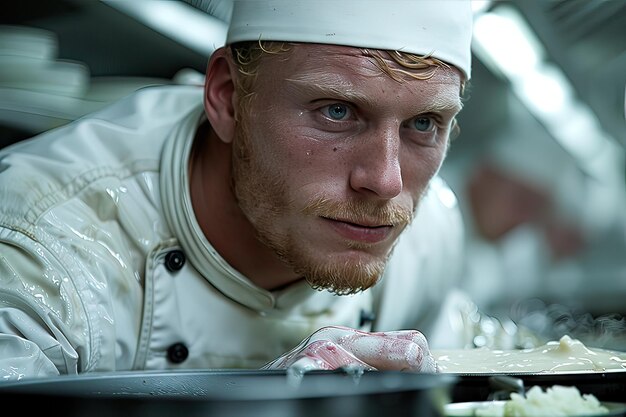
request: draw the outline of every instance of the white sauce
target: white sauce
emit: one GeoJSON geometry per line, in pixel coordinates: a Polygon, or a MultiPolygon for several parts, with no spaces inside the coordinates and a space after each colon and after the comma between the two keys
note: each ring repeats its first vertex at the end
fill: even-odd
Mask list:
{"type": "Polygon", "coordinates": [[[622,371],[626,370],[626,352],[620,352],[595,348],[588,348],[580,341],[565,335],[558,341],[551,341],[544,345],[535,348],[514,350],[496,350],[485,348],[458,350],[432,350],[441,372],[448,373],[551,373],[622,371]]]}

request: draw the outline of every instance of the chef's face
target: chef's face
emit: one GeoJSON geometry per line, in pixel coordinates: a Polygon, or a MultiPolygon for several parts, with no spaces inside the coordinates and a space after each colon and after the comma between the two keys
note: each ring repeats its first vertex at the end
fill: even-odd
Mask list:
{"type": "MultiPolygon", "coordinates": [[[[452,120],[460,108],[460,74],[452,68],[439,68],[430,79],[421,80],[403,76],[400,82],[385,74],[361,49],[324,45],[299,45],[287,54],[264,60],[260,66],[253,98],[242,114],[234,144],[233,176],[235,192],[241,208],[258,233],[258,238],[315,287],[339,293],[351,293],[370,287],[379,279],[397,238],[413,217],[422,195],[444,159],[452,120]]],[[[396,63],[388,62],[391,67],[401,69],[396,63]]]]}

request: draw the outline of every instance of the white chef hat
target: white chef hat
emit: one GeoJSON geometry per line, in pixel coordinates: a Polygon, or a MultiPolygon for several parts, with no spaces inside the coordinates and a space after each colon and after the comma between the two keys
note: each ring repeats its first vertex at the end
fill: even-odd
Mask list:
{"type": "Polygon", "coordinates": [[[469,80],[471,72],[471,40],[473,16],[469,0],[235,0],[226,43],[265,40],[333,44],[376,49],[395,50],[422,55],[430,55],[458,68],[469,80]]]}

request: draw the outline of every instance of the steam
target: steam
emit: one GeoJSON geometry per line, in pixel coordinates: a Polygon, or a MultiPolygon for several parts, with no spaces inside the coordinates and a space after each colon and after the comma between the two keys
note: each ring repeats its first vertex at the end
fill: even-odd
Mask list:
{"type": "Polygon", "coordinates": [[[560,304],[547,304],[539,299],[530,299],[516,303],[511,310],[511,319],[518,325],[526,328],[547,340],[559,340],[564,334],[579,340],[586,346],[613,350],[626,351],[626,318],[620,314],[606,314],[595,317],[590,313],[573,307],[560,304]]]}

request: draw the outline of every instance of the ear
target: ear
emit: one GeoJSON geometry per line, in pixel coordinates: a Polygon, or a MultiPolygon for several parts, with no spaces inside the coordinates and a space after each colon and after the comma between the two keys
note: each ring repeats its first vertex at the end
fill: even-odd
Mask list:
{"type": "Polygon", "coordinates": [[[236,95],[234,90],[233,75],[236,70],[228,53],[227,48],[223,47],[215,51],[210,58],[207,69],[205,84],[204,105],[206,114],[213,130],[222,141],[226,143],[232,142],[235,130],[235,123],[234,104],[236,99],[236,95]]]}

